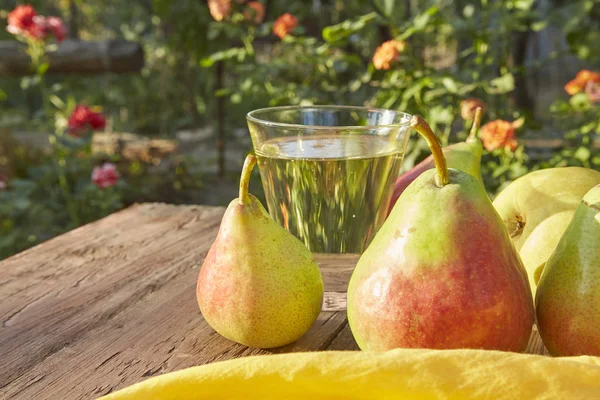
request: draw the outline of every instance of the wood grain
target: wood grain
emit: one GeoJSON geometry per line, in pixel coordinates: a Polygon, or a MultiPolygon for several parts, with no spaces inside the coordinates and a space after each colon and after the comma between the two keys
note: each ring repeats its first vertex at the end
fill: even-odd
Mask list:
{"type": "MultiPolygon", "coordinates": [[[[194,365],[248,355],[295,351],[325,350],[346,324],[345,312],[323,312],[309,332],[295,344],[272,350],[250,349],[227,340],[214,332],[203,320],[195,300],[195,286],[200,265],[217,233],[224,209],[211,207],[180,207],[165,205],[147,204],[133,207],[49,241],[0,263],[0,316],[3,322],[0,332],[0,356],[3,362],[0,372],[0,398],[37,399],[91,399],[154,375],[194,365]]],[[[334,275],[334,262],[324,256],[323,263],[327,276],[334,275]]],[[[341,283],[333,278],[328,287],[339,288],[341,283]]]]}
{"type": "MultiPolygon", "coordinates": [[[[224,208],[189,206],[182,207],[160,204],[146,204],[135,206],[51,240],[0,263],[0,360],[0,399],[92,399],[156,375],[195,365],[255,354],[328,350],[358,350],[345,316],[345,289],[358,255],[315,255],[323,273],[326,292],[324,310],[308,333],[295,343],[280,348],[268,350],[251,349],[225,339],[213,331],[203,320],[195,300],[195,285],[200,266],[217,233],[224,208]]],[[[535,330],[527,351],[539,354],[545,350],[535,330]]]]}

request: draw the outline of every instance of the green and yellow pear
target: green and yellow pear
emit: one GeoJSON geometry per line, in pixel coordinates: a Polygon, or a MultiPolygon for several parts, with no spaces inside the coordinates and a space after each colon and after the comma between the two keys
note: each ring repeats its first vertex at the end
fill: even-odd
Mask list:
{"type": "Polygon", "coordinates": [[[591,188],[600,183],[600,172],[591,169],[580,167],[561,167],[538,170],[527,174],[510,183],[494,200],[493,204],[503,220],[527,270],[532,293],[536,292],[536,282],[540,273],[572,218],[582,198],[591,188]]]}
{"type": "Polygon", "coordinates": [[[537,322],[541,338],[551,354],[557,356],[570,356],[585,355],[600,356],[600,184],[591,189],[582,199],[572,219],[547,263],[541,275],[537,289],[536,298],[537,322]]]}
{"type": "MultiPolygon", "coordinates": [[[[460,170],[469,174],[479,181],[483,186],[483,181],[480,168],[483,150],[482,143],[478,136],[478,132],[482,116],[482,110],[479,106],[475,111],[475,114],[469,135],[465,142],[458,142],[442,148],[448,167],[460,170]]],[[[394,189],[388,210],[388,215],[390,214],[397,200],[405,189],[419,176],[426,171],[435,168],[434,157],[430,155],[415,166],[398,177],[394,185],[394,189]]]]}
{"type": "Polygon", "coordinates": [[[209,325],[224,337],[247,346],[258,348],[274,348],[294,342],[308,330],[320,314],[323,297],[323,283],[320,270],[311,253],[304,244],[272,219],[257,198],[248,193],[248,185],[252,169],[257,159],[250,154],[246,159],[240,181],[240,195],[230,203],[225,213],[217,236],[202,265],[197,282],[197,300],[202,314],[209,325]]]}
{"type": "Polygon", "coordinates": [[[414,117],[410,125],[427,139],[437,167],[423,173],[409,185],[399,198],[393,210],[356,265],[348,287],[347,310],[349,325],[358,345],[364,350],[383,351],[399,347],[444,349],[459,348],[475,348],[511,351],[523,351],[527,346],[534,320],[533,301],[525,270],[502,221],[492,205],[482,184],[466,172],[447,168],[444,155],[434,134],[422,118],[414,117]]]}

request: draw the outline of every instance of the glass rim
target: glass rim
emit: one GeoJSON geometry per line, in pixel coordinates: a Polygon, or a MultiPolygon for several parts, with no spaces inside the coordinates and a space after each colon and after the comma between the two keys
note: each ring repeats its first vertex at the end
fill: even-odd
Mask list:
{"type": "Polygon", "coordinates": [[[246,114],[246,119],[250,122],[266,126],[273,127],[300,129],[324,129],[328,130],[335,129],[360,130],[366,130],[392,128],[404,127],[410,125],[410,120],[413,115],[400,111],[382,108],[361,106],[335,105],[322,105],[300,106],[293,105],[291,106],[281,106],[265,107],[253,110],[246,114]],[[269,111],[304,110],[309,110],[311,109],[320,110],[325,109],[354,110],[358,111],[379,112],[385,112],[392,113],[406,117],[406,121],[388,124],[370,125],[310,125],[279,122],[258,118],[253,114],[269,111]]]}

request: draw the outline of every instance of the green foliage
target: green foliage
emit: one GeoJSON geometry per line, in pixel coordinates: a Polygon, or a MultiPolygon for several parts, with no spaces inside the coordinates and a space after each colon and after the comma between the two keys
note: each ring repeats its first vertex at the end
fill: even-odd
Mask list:
{"type": "Polygon", "coordinates": [[[551,22],[559,26],[565,34],[570,48],[579,58],[591,61],[596,63],[600,61],[600,55],[597,50],[600,39],[600,0],[585,0],[583,1],[557,1],[559,6],[552,15],[551,22]]]}
{"type": "MultiPolygon", "coordinates": [[[[594,137],[600,132],[600,107],[584,93],[554,100],[545,120],[538,120],[518,101],[524,78],[548,60],[525,64],[515,54],[525,35],[553,25],[564,32],[570,54],[551,53],[549,59],[575,55],[592,67],[600,62],[597,47],[600,29],[600,0],[554,0],[546,10],[533,0],[482,1],[452,0],[371,0],[303,2],[261,1],[267,7],[264,21],[257,23],[246,17],[247,1],[231,1],[231,13],[220,23],[212,18],[205,0],[137,0],[124,3],[118,0],[76,0],[77,15],[71,15],[70,2],[58,1],[32,1],[41,13],[59,14],[75,23],[83,40],[102,40],[121,37],[142,43],[147,63],[140,74],[123,76],[107,74],[98,77],[46,76],[48,65],[42,49],[29,43],[36,68],[30,76],[19,79],[0,79],[0,125],[54,132],[51,155],[32,155],[28,149],[16,150],[10,160],[12,174],[8,190],[0,192],[0,258],[81,224],[101,217],[135,201],[196,202],[195,191],[199,189],[198,160],[185,157],[173,158],[160,168],[115,158],[123,178],[117,186],[102,190],[89,182],[92,169],[100,159],[90,151],[89,140],[73,140],[63,134],[68,114],[76,103],[101,104],[113,130],[168,136],[180,129],[214,124],[216,115],[225,115],[224,130],[229,141],[235,140],[229,132],[246,125],[244,115],[253,108],[283,105],[343,104],[390,108],[420,115],[430,123],[444,145],[465,139],[470,123],[461,118],[460,101],[473,96],[487,103],[483,124],[496,119],[524,120],[524,126],[517,130],[517,140],[554,131],[568,143],[545,162],[531,159],[522,144],[514,151],[499,149],[484,153],[482,171],[487,190],[492,197],[510,181],[534,169],[567,165],[600,166],[600,153],[592,146],[594,137]],[[378,46],[394,38],[404,46],[388,71],[376,69],[372,60],[378,46]],[[286,11],[299,19],[299,25],[281,41],[272,32],[275,19],[286,11]],[[216,81],[221,70],[223,82],[216,81]]],[[[413,134],[402,167],[408,169],[429,154],[426,144],[413,134]]],[[[3,31],[0,35],[4,40],[12,36],[3,31]]]]}

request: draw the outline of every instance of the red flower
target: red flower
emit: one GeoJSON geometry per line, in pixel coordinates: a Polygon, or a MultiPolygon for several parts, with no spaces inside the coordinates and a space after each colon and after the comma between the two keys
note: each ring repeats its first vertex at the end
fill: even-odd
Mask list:
{"type": "Polygon", "coordinates": [[[28,5],[22,6],[17,6],[13,11],[8,14],[8,22],[7,31],[15,35],[20,34],[29,29],[34,23],[33,19],[37,14],[33,7],[28,5]]]}
{"type": "Polygon", "coordinates": [[[31,38],[39,40],[45,40],[48,34],[48,31],[45,19],[45,17],[37,15],[33,19],[34,23],[23,33],[31,38]]]}
{"type": "Polygon", "coordinates": [[[405,42],[394,39],[382,43],[380,46],[378,46],[374,54],[372,61],[376,69],[381,70],[389,70],[393,62],[399,58],[400,52],[404,50],[405,46],[405,42]]]}
{"type": "Polygon", "coordinates": [[[247,7],[243,13],[245,19],[254,23],[259,24],[263,21],[265,14],[265,9],[263,4],[257,1],[249,1],[246,5],[247,7]]]}
{"type": "Polygon", "coordinates": [[[61,19],[57,17],[44,17],[37,14],[33,7],[28,6],[17,6],[8,16],[8,22],[7,31],[16,35],[24,35],[34,39],[42,40],[46,39],[47,35],[51,32],[60,43],[66,36],[66,30],[61,19]]]}
{"type": "Polygon", "coordinates": [[[1,191],[5,190],[7,186],[6,177],[4,175],[0,174],[0,191],[1,191]]]}
{"type": "Polygon", "coordinates": [[[106,125],[106,121],[103,114],[92,111],[89,107],[78,104],[71,114],[68,120],[68,133],[73,136],[79,137],[83,130],[90,128],[94,130],[103,129],[106,125]]]}
{"type": "Polygon", "coordinates": [[[208,0],[209,11],[211,15],[215,21],[221,21],[227,17],[228,17],[231,11],[231,0],[208,0]]]}
{"type": "Polygon", "coordinates": [[[584,90],[588,82],[600,83],[600,74],[593,72],[589,70],[581,70],[576,76],[573,80],[569,81],[564,87],[565,91],[570,95],[576,94],[584,90]]]}
{"type": "Polygon", "coordinates": [[[62,20],[60,18],[51,16],[46,18],[45,22],[47,29],[52,32],[56,39],[59,43],[63,41],[66,37],[66,30],[62,20]]]}
{"type": "Polygon", "coordinates": [[[91,178],[93,182],[97,186],[102,189],[116,185],[118,181],[120,176],[115,165],[111,163],[104,163],[103,165],[95,167],[93,170],[91,178]]]}
{"type": "Polygon", "coordinates": [[[515,134],[515,124],[504,120],[494,120],[482,126],[480,131],[481,139],[486,150],[491,151],[501,148],[504,148],[513,151],[517,148],[518,144],[514,136],[515,134]]]}
{"type": "Polygon", "coordinates": [[[289,13],[285,13],[276,19],[273,25],[273,33],[281,39],[282,39],[295,29],[298,24],[298,19],[289,13]]]}
{"type": "Polygon", "coordinates": [[[468,98],[461,101],[460,105],[461,113],[461,117],[466,120],[471,120],[474,118],[476,109],[479,107],[482,109],[482,112],[485,111],[486,105],[481,99],[475,98],[468,98]]]}

